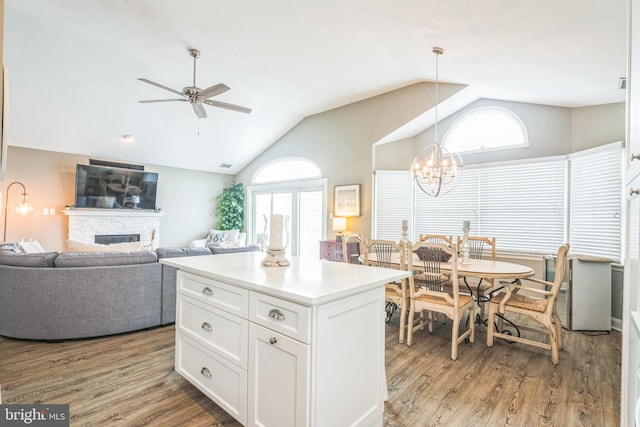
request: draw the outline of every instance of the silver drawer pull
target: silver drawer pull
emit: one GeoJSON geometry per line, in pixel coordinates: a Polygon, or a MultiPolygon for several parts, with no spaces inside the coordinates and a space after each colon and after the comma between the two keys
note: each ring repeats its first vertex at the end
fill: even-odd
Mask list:
{"type": "Polygon", "coordinates": [[[212,326],[208,322],[204,322],[201,327],[204,330],[208,332],[212,332],[212,326]]]}
{"type": "Polygon", "coordinates": [[[206,295],[212,295],[213,293],[212,289],[208,287],[204,287],[206,288],[203,288],[202,293],[206,295]]]}
{"type": "Polygon", "coordinates": [[[208,368],[204,367],[201,369],[201,373],[204,377],[209,378],[213,377],[212,376],[211,372],[208,368]]]}
{"type": "Polygon", "coordinates": [[[277,338],[275,337],[271,337],[269,341],[272,345],[277,343],[277,338]]]}
{"type": "Polygon", "coordinates": [[[280,310],[276,309],[271,309],[268,314],[268,316],[276,320],[285,320],[285,316],[280,310]]]}

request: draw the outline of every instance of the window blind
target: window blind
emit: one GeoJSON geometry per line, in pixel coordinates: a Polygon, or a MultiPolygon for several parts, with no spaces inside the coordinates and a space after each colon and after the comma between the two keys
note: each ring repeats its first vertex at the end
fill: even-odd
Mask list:
{"type": "Polygon", "coordinates": [[[477,226],[479,222],[478,197],[478,169],[465,169],[459,177],[455,188],[449,193],[435,198],[420,191],[416,191],[415,226],[416,233],[413,237],[414,241],[418,240],[420,234],[427,234],[462,235],[462,224],[463,220],[469,220],[471,224],[470,234],[477,234],[477,226]]]}
{"type": "Polygon", "coordinates": [[[617,262],[621,262],[623,234],[622,226],[623,198],[622,168],[623,160],[622,143],[616,143],[573,154],[569,157],[570,171],[570,196],[569,241],[572,253],[606,257],[613,259],[617,262]]]}
{"type": "Polygon", "coordinates": [[[478,198],[479,214],[478,234],[496,238],[496,246],[498,250],[509,250],[539,253],[555,253],[565,240],[565,215],[567,176],[566,158],[547,158],[541,161],[528,161],[524,163],[512,163],[485,167],[479,170],[479,194],[478,198]]]}
{"type": "Polygon", "coordinates": [[[516,251],[532,253],[555,253],[564,242],[570,242],[572,253],[606,257],[621,262],[623,237],[622,215],[624,202],[622,176],[622,148],[620,142],[570,155],[498,164],[465,167],[456,187],[451,193],[434,198],[414,190],[409,171],[377,171],[375,183],[376,198],[374,207],[376,214],[374,237],[397,239],[402,219],[408,219],[416,226],[410,229],[409,238],[416,241],[421,233],[461,235],[462,220],[471,221],[471,234],[495,237],[498,251],[516,251]],[[378,205],[378,197],[384,204],[378,205]]]}
{"type": "Polygon", "coordinates": [[[408,220],[409,226],[409,236],[412,236],[413,212],[413,187],[409,171],[387,171],[377,170],[374,176],[374,225],[373,236],[377,239],[381,239],[399,241],[402,236],[402,220],[408,220]]]}

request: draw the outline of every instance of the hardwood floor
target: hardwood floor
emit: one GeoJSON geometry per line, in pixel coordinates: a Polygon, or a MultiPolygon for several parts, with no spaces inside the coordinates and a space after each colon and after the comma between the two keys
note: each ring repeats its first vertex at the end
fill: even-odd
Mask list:
{"type": "MultiPolygon", "coordinates": [[[[492,349],[485,346],[485,332],[477,332],[475,344],[461,343],[457,362],[450,359],[450,322],[438,325],[431,335],[426,330],[416,333],[413,347],[397,343],[397,314],[387,326],[386,355],[389,400],[385,405],[385,427],[410,426],[619,426],[619,414],[621,350],[621,333],[613,331],[609,334],[592,334],[564,331],[565,349],[560,354],[560,365],[554,366],[547,351],[499,340],[492,349]]],[[[174,371],[174,326],[103,338],[50,343],[15,340],[0,337],[0,382],[3,403],[69,403],[72,426],[112,425],[117,426],[240,426],[237,422],[174,371]]]]}

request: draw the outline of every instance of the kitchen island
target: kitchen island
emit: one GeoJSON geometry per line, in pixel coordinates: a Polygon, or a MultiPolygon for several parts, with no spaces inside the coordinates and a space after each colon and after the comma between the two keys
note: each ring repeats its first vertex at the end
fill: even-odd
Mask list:
{"type": "Polygon", "coordinates": [[[250,252],[233,254],[161,259],[163,263],[178,268],[176,324],[176,370],[245,426],[381,426],[386,392],[384,365],[385,311],[384,284],[408,277],[408,272],[404,271],[325,261],[292,259],[289,267],[260,267],[265,253],[250,252]]]}

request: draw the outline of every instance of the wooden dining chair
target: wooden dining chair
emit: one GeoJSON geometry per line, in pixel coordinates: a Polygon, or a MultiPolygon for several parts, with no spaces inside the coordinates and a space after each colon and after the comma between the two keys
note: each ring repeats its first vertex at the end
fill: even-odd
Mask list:
{"type": "Polygon", "coordinates": [[[419,263],[410,253],[404,257],[408,269],[412,274],[409,279],[409,306],[407,334],[407,345],[413,345],[413,333],[428,326],[429,331],[433,332],[433,313],[442,313],[452,320],[452,336],[451,359],[456,360],[458,356],[458,345],[468,338],[470,342],[474,342],[474,317],[475,307],[473,297],[469,295],[460,294],[459,287],[454,285],[458,280],[458,274],[456,258],[457,249],[455,244],[451,247],[441,244],[424,241],[417,243],[411,247],[411,251],[417,253],[420,259],[419,263]],[[450,275],[443,274],[441,270],[441,263],[451,259],[451,270],[450,275]],[[460,334],[459,328],[465,326],[463,320],[465,314],[469,315],[468,327],[460,334]]]}
{"type": "MultiPolygon", "coordinates": [[[[485,305],[489,300],[488,296],[495,288],[495,284],[493,279],[469,279],[465,277],[463,279],[466,289],[462,292],[470,292],[473,296],[475,289],[476,302],[480,310],[478,314],[479,320],[484,321],[485,315],[485,305]]],[[[470,251],[469,257],[473,259],[489,259],[495,261],[496,255],[496,238],[483,236],[468,236],[470,251]]],[[[457,241],[458,248],[460,248],[464,237],[458,236],[457,241]]]]}
{"type": "MultiPolygon", "coordinates": [[[[363,244],[362,250],[364,255],[364,264],[378,267],[399,269],[404,263],[404,255],[405,251],[400,243],[390,240],[370,240],[365,238],[363,244]],[[401,261],[398,263],[398,255],[401,261]]],[[[389,323],[395,311],[399,310],[399,342],[404,343],[405,339],[407,304],[408,297],[407,290],[407,279],[403,279],[398,282],[387,283],[385,286],[385,303],[386,322],[389,323]]]]}
{"type": "Polygon", "coordinates": [[[350,234],[342,236],[342,244],[343,262],[348,263],[355,264],[359,264],[360,253],[362,245],[363,239],[360,234],[350,234]]]}
{"type": "Polygon", "coordinates": [[[551,282],[533,278],[520,279],[514,283],[500,282],[505,286],[505,290],[493,296],[489,303],[489,325],[487,335],[487,346],[493,346],[494,338],[500,338],[551,350],[551,359],[556,366],[559,362],[559,352],[562,348],[562,328],[561,321],[557,312],[557,298],[564,279],[567,266],[567,255],[569,248],[568,243],[559,247],[557,255],[555,279],[551,282]],[[546,329],[542,329],[520,325],[518,329],[548,335],[549,343],[543,342],[503,333],[502,324],[502,316],[510,313],[524,315],[543,325],[546,329]],[[493,326],[497,316],[497,332],[493,326]],[[527,287],[521,282],[528,283],[527,287]]]}
{"type": "Polygon", "coordinates": [[[450,247],[453,243],[453,236],[448,235],[436,234],[420,234],[419,241],[425,241],[433,243],[437,243],[444,244],[450,247]]]}

